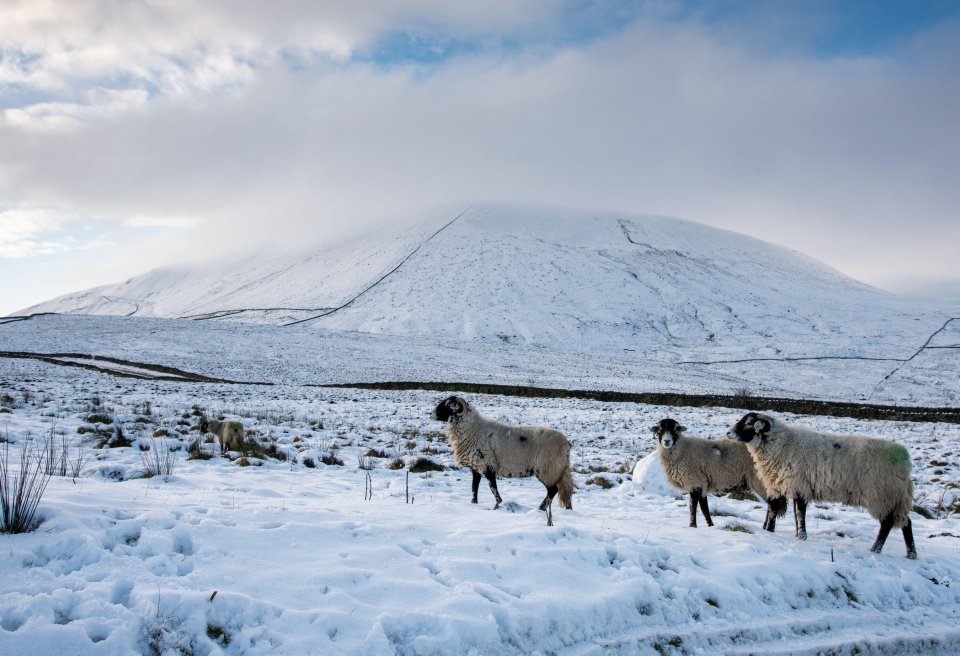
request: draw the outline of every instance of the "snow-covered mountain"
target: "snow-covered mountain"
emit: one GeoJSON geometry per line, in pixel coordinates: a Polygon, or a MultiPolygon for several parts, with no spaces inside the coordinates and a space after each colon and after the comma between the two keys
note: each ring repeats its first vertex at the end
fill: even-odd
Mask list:
{"type": "Polygon", "coordinates": [[[402,227],[386,228],[334,246],[291,253],[260,254],[201,266],[160,268],[122,283],[62,296],[23,311],[148,316],[304,325],[337,330],[502,342],[595,353],[635,353],[641,357],[682,361],[748,357],[904,357],[904,348],[919,347],[952,317],[942,306],[900,298],[855,281],[800,253],[746,236],[675,218],[503,204],[439,208],[402,227]]]}

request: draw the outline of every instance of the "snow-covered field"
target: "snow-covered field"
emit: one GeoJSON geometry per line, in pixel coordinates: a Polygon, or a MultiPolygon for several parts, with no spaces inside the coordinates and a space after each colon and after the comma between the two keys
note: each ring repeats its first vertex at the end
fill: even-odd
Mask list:
{"type": "MultiPolygon", "coordinates": [[[[578,489],[572,511],[556,511],[553,529],[536,509],[544,490],[532,479],[500,481],[505,507],[495,511],[485,485],[478,505],[469,504],[470,473],[454,468],[449,449],[427,414],[442,395],[423,392],[377,392],[284,385],[248,386],[131,380],[41,362],[0,358],[0,435],[9,443],[11,462],[30,440],[67,440],[69,469],[80,463],[80,476],[54,476],[40,506],[41,525],[33,533],[0,536],[0,654],[586,654],[955,653],[960,650],[959,426],[786,416],[791,420],[829,430],[881,435],[905,444],[913,457],[918,502],[938,515],[934,520],[913,515],[920,558],[908,561],[896,530],[879,556],[868,551],[878,525],[864,511],[817,503],[808,512],[809,541],[795,542],[789,516],[774,535],[759,530],[764,510],[759,502],[712,496],[715,528],[687,529],[687,502],[664,492],[656,466],[633,482],[633,466],[655,447],[647,427],[664,416],[675,416],[698,435],[719,437],[744,409],[676,408],[570,400],[472,396],[487,415],[511,422],[550,424],[564,431],[576,445],[572,457],[578,489]],[[272,456],[224,457],[209,443],[200,446],[211,459],[186,459],[201,413],[240,418],[272,456]],[[145,459],[174,447],[174,473],[143,478],[145,459]],[[408,475],[407,467],[423,456],[448,469],[408,475]],[[96,446],[114,435],[119,424],[132,446],[113,448],[96,446]],[[93,423],[101,413],[113,423],[93,423]],[[334,455],[344,464],[323,464],[334,455]]],[[[178,351],[173,347],[165,364],[177,365],[178,351]]],[[[17,326],[51,326],[32,321],[17,326]]]]}
{"type": "Polygon", "coordinates": [[[781,361],[742,359],[716,364],[692,361],[696,352],[682,349],[654,354],[606,354],[498,343],[321,330],[307,325],[286,327],[219,322],[109,316],[49,315],[0,323],[0,350],[37,353],[83,353],[171,367],[214,378],[291,385],[393,381],[397,380],[442,381],[637,392],[668,392],[731,395],[743,391],[759,396],[869,402],[886,404],[955,407],[960,405],[960,320],[951,323],[923,350],[923,341],[902,345],[899,359],[817,359],[781,361]]]}

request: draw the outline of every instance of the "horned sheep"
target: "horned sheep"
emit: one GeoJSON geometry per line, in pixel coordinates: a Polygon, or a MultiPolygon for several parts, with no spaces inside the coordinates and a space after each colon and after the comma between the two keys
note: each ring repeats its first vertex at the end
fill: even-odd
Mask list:
{"type": "Polygon", "coordinates": [[[552,525],[552,500],[558,494],[561,508],[572,508],[572,495],[575,487],[569,462],[570,443],[561,432],[545,427],[509,425],[485,418],[477,409],[461,397],[452,396],[438,403],[433,412],[433,419],[445,422],[444,432],[453,451],[454,458],[459,465],[469,467],[473,473],[471,502],[476,504],[481,476],[485,476],[496,501],[495,510],[503,502],[497,488],[497,476],[510,477],[535,476],[547,489],[547,494],[540,506],[540,510],[547,510],[548,525],[552,525]]]}
{"type": "Polygon", "coordinates": [[[671,418],[665,418],[650,428],[657,440],[661,465],[668,482],[673,486],[689,493],[690,527],[697,527],[697,505],[709,526],[714,526],[709,510],[707,494],[711,492],[725,492],[745,486],[751,489],[767,502],[767,511],[763,529],[774,532],[777,517],[784,516],[788,504],[784,497],[770,494],[758,476],[750,454],[744,445],[728,440],[711,440],[685,435],[686,428],[671,418]]]}
{"type": "Polygon", "coordinates": [[[857,435],[840,435],[816,431],[802,426],[789,425],[768,415],[752,412],[743,416],[729,431],[728,436],[746,444],[762,480],[773,493],[793,497],[797,537],[805,540],[807,536],[805,519],[806,505],[809,501],[835,502],[865,508],[881,525],[871,551],[880,553],[892,527],[901,527],[908,558],[915,559],[917,555],[909,513],[913,504],[913,485],[910,478],[911,462],[907,448],[892,441],[857,435]]]}

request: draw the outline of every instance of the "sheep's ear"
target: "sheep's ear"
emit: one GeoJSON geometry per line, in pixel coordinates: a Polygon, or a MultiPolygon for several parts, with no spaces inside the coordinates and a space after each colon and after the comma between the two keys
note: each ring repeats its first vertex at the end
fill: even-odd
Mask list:
{"type": "Polygon", "coordinates": [[[764,419],[759,419],[753,424],[753,428],[756,433],[762,433],[769,428],[768,424],[764,419]]]}
{"type": "Polygon", "coordinates": [[[659,425],[654,425],[649,428],[651,433],[656,434],[659,432],[659,425]]]}
{"type": "Polygon", "coordinates": [[[688,429],[684,426],[677,426],[676,431],[679,433],[686,432],[687,430],[688,429]]]}

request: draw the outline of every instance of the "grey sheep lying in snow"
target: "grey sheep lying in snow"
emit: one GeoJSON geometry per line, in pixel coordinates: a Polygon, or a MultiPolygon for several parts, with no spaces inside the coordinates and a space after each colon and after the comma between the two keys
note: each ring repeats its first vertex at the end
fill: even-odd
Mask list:
{"type": "Polygon", "coordinates": [[[552,525],[552,500],[558,494],[561,508],[572,508],[572,495],[575,488],[569,461],[570,443],[561,432],[549,428],[530,426],[512,426],[484,418],[478,410],[461,397],[451,396],[438,404],[433,412],[433,418],[446,423],[444,432],[453,450],[454,458],[459,465],[468,467],[473,471],[472,492],[472,503],[476,503],[481,475],[486,477],[496,501],[495,510],[503,502],[497,488],[497,476],[512,477],[536,476],[547,489],[547,495],[539,507],[548,514],[548,525],[552,525]]]}
{"type": "Polygon", "coordinates": [[[708,492],[725,492],[746,486],[767,501],[768,506],[763,528],[771,532],[775,530],[776,518],[785,515],[787,504],[786,497],[770,494],[755,470],[752,458],[746,447],[734,441],[717,441],[683,435],[687,429],[669,417],[659,422],[650,429],[658,441],[658,449],[662,468],[669,483],[673,486],[689,493],[690,527],[697,527],[697,509],[698,505],[708,525],[713,526],[707,499],[708,492]]]}
{"type": "Polygon", "coordinates": [[[881,551],[891,529],[899,526],[902,530],[908,558],[915,559],[917,555],[909,513],[913,504],[913,486],[910,478],[911,464],[909,453],[903,446],[891,441],[856,435],[838,435],[786,424],[767,415],[751,412],[742,417],[729,431],[728,436],[747,444],[761,479],[773,493],[793,497],[797,538],[806,539],[805,513],[807,501],[827,501],[862,507],[882,523],[871,551],[877,553],[881,551]]]}

